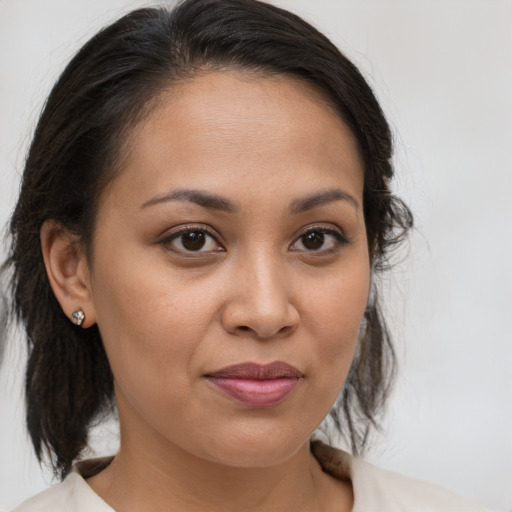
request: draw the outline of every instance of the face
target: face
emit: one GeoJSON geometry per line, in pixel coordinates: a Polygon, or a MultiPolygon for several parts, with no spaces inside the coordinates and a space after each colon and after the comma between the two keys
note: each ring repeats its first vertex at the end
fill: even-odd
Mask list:
{"type": "Polygon", "coordinates": [[[233,466],[270,466],[286,459],[304,443],[326,415],[341,390],[351,364],[368,295],[370,272],[362,204],[363,166],[354,137],[321,95],[304,83],[285,77],[249,77],[229,71],[200,75],[163,96],[154,112],[132,133],[130,151],[119,174],[100,200],[90,271],[91,302],[113,372],[122,431],[122,443],[141,443],[152,451],[175,449],[202,459],[233,466]]]}

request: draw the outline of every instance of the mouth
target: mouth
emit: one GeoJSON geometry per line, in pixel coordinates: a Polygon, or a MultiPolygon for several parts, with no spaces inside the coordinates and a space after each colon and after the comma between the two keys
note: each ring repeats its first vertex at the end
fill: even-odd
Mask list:
{"type": "Polygon", "coordinates": [[[230,366],[204,376],[217,390],[238,402],[249,407],[269,407],[283,402],[291,393],[304,377],[303,373],[291,365],[280,361],[264,365],[253,363],[246,363],[230,366]]]}

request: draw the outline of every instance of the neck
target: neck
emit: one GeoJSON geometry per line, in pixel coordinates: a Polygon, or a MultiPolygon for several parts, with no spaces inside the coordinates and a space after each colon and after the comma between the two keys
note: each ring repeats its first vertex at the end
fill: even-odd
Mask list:
{"type": "Polygon", "coordinates": [[[332,510],[327,504],[332,498],[336,503],[336,510],[350,510],[352,498],[349,484],[336,481],[324,473],[309,449],[309,442],[305,442],[291,457],[277,466],[257,468],[230,467],[195,457],[174,446],[162,451],[149,451],[141,444],[121,443],[120,451],[109,467],[88,481],[89,485],[118,512],[140,512],[149,510],[191,512],[196,511],[223,512],[240,511],[255,512],[305,510],[311,511],[332,510]],[[158,455],[148,456],[149,452],[158,455]]]}

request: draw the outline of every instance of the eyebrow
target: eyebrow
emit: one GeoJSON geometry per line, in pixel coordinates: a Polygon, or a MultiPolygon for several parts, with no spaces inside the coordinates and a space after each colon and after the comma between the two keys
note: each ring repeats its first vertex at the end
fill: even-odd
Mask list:
{"type": "Polygon", "coordinates": [[[194,203],[202,207],[230,213],[236,213],[238,210],[234,203],[218,195],[199,190],[189,189],[179,189],[166,194],[157,196],[145,202],[141,207],[141,209],[158,204],[170,201],[185,201],[194,203]]]}
{"type": "MultiPolygon", "coordinates": [[[[151,206],[171,201],[182,201],[191,202],[205,208],[231,213],[237,213],[239,210],[235,203],[219,195],[199,190],[191,189],[179,189],[165,194],[156,196],[142,204],[141,209],[151,206]]],[[[335,188],[316,193],[292,201],[288,209],[290,214],[295,215],[299,214],[331,202],[342,200],[350,203],[357,209],[359,205],[356,199],[351,195],[339,189],[335,188]]]]}
{"type": "Polygon", "coordinates": [[[322,205],[332,202],[341,200],[349,202],[357,209],[360,207],[356,199],[351,195],[339,189],[335,188],[310,195],[303,198],[292,201],[289,208],[290,214],[299,214],[322,205]]]}

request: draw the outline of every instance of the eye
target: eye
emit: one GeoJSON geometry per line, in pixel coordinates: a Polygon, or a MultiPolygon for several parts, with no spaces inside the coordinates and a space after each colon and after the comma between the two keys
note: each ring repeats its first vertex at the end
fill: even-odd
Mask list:
{"type": "Polygon", "coordinates": [[[297,251],[318,252],[326,253],[327,252],[334,252],[339,249],[344,245],[348,243],[348,240],[339,232],[332,229],[322,228],[313,228],[303,233],[291,247],[291,250],[297,251]]]}
{"type": "Polygon", "coordinates": [[[160,242],[163,245],[167,248],[176,252],[189,253],[195,252],[200,253],[207,253],[225,251],[213,235],[203,228],[185,228],[173,233],[160,242]]]}

